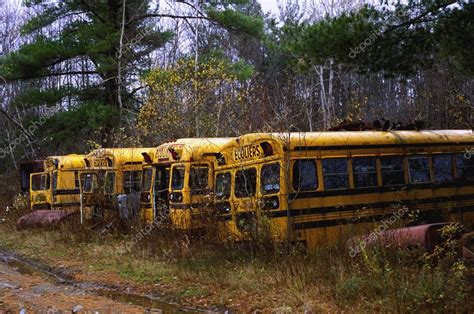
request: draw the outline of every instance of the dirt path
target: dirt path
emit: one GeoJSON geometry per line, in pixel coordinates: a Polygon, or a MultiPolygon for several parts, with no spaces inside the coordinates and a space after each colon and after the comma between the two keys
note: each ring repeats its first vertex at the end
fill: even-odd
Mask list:
{"type": "Polygon", "coordinates": [[[76,313],[150,313],[154,312],[163,313],[169,313],[179,311],[179,309],[171,305],[138,296],[123,294],[116,291],[103,289],[99,287],[71,283],[35,268],[14,257],[0,253],[0,313],[22,313],[22,311],[38,313],[76,313]]]}

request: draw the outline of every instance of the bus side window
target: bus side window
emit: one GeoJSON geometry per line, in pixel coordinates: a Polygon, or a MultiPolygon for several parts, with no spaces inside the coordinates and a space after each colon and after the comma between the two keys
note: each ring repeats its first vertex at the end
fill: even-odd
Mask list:
{"type": "Polygon", "coordinates": [[[453,175],[452,154],[434,154],[432,156],[434,175],[434,182],[438,184],[449,182],[453,181],[453,175]]]}
{"type": "Polygon", "coordinates": [[[276,164],[264,165],[261,170],[261,178],[260,182],[262,194],[271,194],[278,193],[280,189],[280,166],[277,162],[276,164]]]}
{"type": "Polygon", "coordinates": [[[382,183],[383,186],[392,186],[403,185],[405,182],[404,177],[404,173],[403,158],[400,156],[382,156],[380,159],[381,163],[381,167],[382,183]]]}
{"type": "Polygon", "coordinates": [[[226,200],[230,197],[231,191],[231,174],[228,172],[224,173],[220,173],[216,175],[216,180],[215,193],[216,199],[221,200],[226,200]]]}
{"type": "Polygon", "coordinates": [[[426,156],[417,155],[415,156],[408,157],[409,175],[410,179],[410,183],[414,184],[421,183],[427,183],[431,182],[430,170],[429,165],[429,158],[430,157],[426,156]]]}
{"type": "Polygon", "coordinates": [[[331,158],[327,159],[322,160],[324,183],[325,190],[330,190],[345,189],[349,188],[349,183],[347,162],[347,158],[331,158]]]}
{"type": "Polygon", "coordinates": [[[209,169],[207,166],[191,166],[189,183],[191,190],[191,194],[194,195],[198,195],[205,194],[208,187],[208,183],[209,169]]]}
{"type": "Polygon", "coordinates": [[[105,194],[112,194],[114,193],[115,179],[115,172],[107,172],[105,177],[105,181],[104,190],[105,194]]]}
{"type": "Polygon", "coordinates": [[[255,195],[256,189],[256,168],[250,168],[243,170],[237,171],[235,177],[235,196],[238,198],[250,197],[255,195]]]}
{"type": "Polygon", "coordinates": [[[140,192],[141,182],[141,171],[124,171],[123,183],[124,193],[140,192]]]}
{"type": "Polygon", "coordinates": [[[373,187],[377,186],[377,180],[376,161],[375,157],[355,157],[353,160],[353,164],[354,186],[356,188],[360,188],[373,187]]]}
{"type": "Polygon", "coordinates": [[[466,158],[464,153],[461,153],[456,155],[456,166],[457,170],[456,177],[461,179],[462,180],[466,180],[470,181],[474,180],[474,158],[472,157],[468,159],[466,158]]]}
{"type": "Polygon", "coordinates": [[[318,186],[318,182],[316,161],[311,159],[302,159],[300,160],[296,160],[293,165],[293,189],[296,191],[307,191],[316,190],[318,186]]]}

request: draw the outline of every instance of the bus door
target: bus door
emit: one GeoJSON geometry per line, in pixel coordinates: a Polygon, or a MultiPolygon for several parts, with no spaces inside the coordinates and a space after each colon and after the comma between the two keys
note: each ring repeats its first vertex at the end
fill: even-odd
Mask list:
{"type": "Polygon", "coordinates": [[[256,227],[256,221],[255,210],[257,207],[257,197],[256,193],[257,187],[257,166],[250,166],[248,167],[240,167],[235,173],[234,195],[233,206],[235,210],[235,223],[238,230],[242,233],[253,231],[256,227]]]}
{"type": "Polygon", "coordinates": [[[190,207],[192,218],[203,219],[208,218],[206,214],[208,213],[211,205],[210,193],[212,185],[210,164],[205,163],[201,163],[197,164],[191,164],[190,167],[189,187],[190,193],[190,207]]]}
{"type": "Polygon", "coordinates": [[[165,166],[157,166],[155,169],[155,173],[152,196],[153,194],[153,201],[154,219],[161,215],[167,217],[169,213],[169,186],[170,168],[165,166]]]}
{"type": "Polygon", "coordinates": [[[83,209],[85,213],[85,218],[89,219],[102,216],[102,209],[101,205],[103,201],[103,194],[100,188],[101,182],[100,184],[99,176],[97,172],[88,172],[86,173],[81,173],[80,178],[80,182],[81,202],[83,209]]]}
{"type": "Polygon", "coordinates": [[[117,210],[117,205],[116,200],[114,196],[116,193],[116,175],[115,171],[106,171],[104,176],[103,195],[104,193],[103,202],[103,206],[104,210],[110,210],[115,211],[116,208],[117,210]]]}
{"type": "Polygon", "coordinates": [[[50,174],[46,172],[36,173],[30,175],[30,202],[32,210],[43,209],[50,209],[52,202],[52,194],[50,180],[50,174]]]}
{"type": "Polygon", "coordinates": [[[117,201],[119,212],[119,216],[124,219],[130,219],[134,217],[138,214],[140,205],[140,195],[142,174],[142,170],[128,170],[122,172],[123,179],[122,184],[123,189],[122,193],[117,195],[117,201]]]}

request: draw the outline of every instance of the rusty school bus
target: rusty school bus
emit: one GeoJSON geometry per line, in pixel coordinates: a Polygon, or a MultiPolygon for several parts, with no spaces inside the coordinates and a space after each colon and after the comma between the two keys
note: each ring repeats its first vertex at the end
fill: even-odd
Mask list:
{"type": "Polygon", "coordinates": [[[474,157],[469,154],[474,143],[474,134],[469,130],[441,130],[437,131],[383,131],[252,134],[240,136],[235,144],[230,145],[221,151],[226,162],[214,168],[215,205],[223,228],[237,239],[245,238],[263,216],[270,225],[273,236],[280,241],[303,242],[311,249],[322,243],[333,243],[343,235],[352,232],[363,233],[377,226],[381,220],[395,215],[400,221],[408,216],[407,210],[420,212],[415,224],[443,221],[457,221],[472,229],[474,218],[474,157]]]}
{"type": "Polygon", "coordinates": [[[71,154],[62,156],[49,156],[44,161],[44,172],[34,173],[30,174],[30,204],[32,210],[43,209],[59,209],[71,211],[78,210],[80,203],[80,194],[79,171],[85,167],[84,159],[84,155],[71,154]]]}
{"type": "Polygon", "coordinates": [[[138,211],[141,180],[143,164],[143,153],[151,148],[102,148],[93,151],[84,158],[87,167],[80,173],[81,179],[81,198],[83,214],[86,219],[102,217],[101,218],[119,217],[125,219],[134,217],[138,211]]]}
{"type": "Polygon", "coordinates": [[[179,229],[193,229],[202,227],[202,219],[212,203],[213,178],[214,167],[218,164],[223,162],[222,148],[236,140],[233,138],[198,138],[196,139],[182,139],[176,141],[177,146],[174,147],[171,153],[174,160],[171,166],[171,176],[169,186],[169,209],[171,222],[173,226],[179,229]]]}
{"type": "Polygon", "coordinates": [[[140,201],[140,217],[143,222],[150,223],[157,219],[159,215],[169,216],[169,181],[171,165],[179,160],[178,153],[181,149],[183,144],[186,140],[182,139],[177,141],[166,143],[143,153],[144,161],[142,181],[140,201]]]}

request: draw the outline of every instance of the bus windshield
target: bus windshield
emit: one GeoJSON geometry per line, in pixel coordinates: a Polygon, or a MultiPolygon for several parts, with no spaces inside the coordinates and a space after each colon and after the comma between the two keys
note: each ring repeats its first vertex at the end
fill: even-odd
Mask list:
{"type": "Polygon", "coordinates": [[[184,167],[174,167],[172,171],[172,181],[171,186],[172,190],[180,190],[183,188],[184,184],[184,179],[185,171],[184,167]]]}

